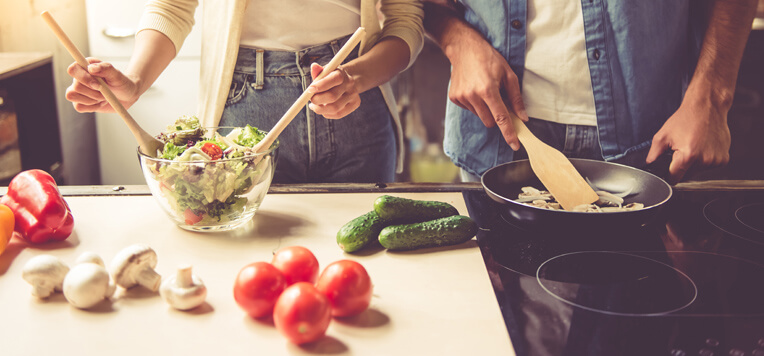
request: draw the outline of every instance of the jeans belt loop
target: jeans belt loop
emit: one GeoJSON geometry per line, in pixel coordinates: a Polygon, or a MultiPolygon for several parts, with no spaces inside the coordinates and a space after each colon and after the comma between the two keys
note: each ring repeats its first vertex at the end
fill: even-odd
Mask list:
{"type": "Polygon", "coordinates": [[[332,47],[333,54],[335,54],[339,51],[340,47],[337,40],[334,40],[330,42],[331,49],[332,47]]]}
{"type": "Polygon", "coordinates": [[[263,89],[264,85],[264,49],[256,49],[256,67],[255,82],[252,87],[255,89],[263,89]]]}

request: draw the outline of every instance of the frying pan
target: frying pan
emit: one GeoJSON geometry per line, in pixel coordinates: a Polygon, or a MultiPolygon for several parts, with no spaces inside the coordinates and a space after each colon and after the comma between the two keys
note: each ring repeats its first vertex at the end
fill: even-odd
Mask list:
{"type": "Polygon", "coordinates": [[[625,204],[636,202],[644,204],[644,208],[638,210],[594,213],[544,209],[521,203],[515,201],[522,187],[530,186],[540,189],[545,189],[532,170],[528,160],[518,160],[498,165],[485,172],[482,177],[483,188],[489,197],[500,204],[502,216],[519,227],[534,231],[562,232],[567,236],[588,231],[600,231],[636,228],[652,221],[672,196],[672,188],[667,182],[652,173],[621,164],[595,160],[570,158],[571,163],[594,188],[616,194],[626,194],[623,198],[625,204]]]}

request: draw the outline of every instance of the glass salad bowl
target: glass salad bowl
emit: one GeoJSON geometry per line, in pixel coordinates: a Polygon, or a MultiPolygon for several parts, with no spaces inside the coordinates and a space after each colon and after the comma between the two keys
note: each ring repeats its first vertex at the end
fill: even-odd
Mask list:
{"type": "MultiPolygon", "coordinates": [[[[167,142],[163,151],[167,153],[174,148],[184,153],[160,154],[158,158],[147,156],[138,150],[139,159],[144,176],[151,193],[168,216],[181,228],[193,231],[222,231],[231,230],[248,222],[259,208],[270,186],[273,177],[277,156],[278,140],[267,151],[256,153],[248,152],[233,158],[227,158],[232,148],[224,143],[218,143],[225,150],[212,151],[211,155],[203,154],[211,152],[205,139],[197,143],[190,139],[187,145],[175,146],[167,142]]],[[[224,137],[235,138],[241,128],[229,127],[213,127],[201,129],[205,137],[213,137],[222,142],[234,142],[224,137]]],[[[257,133],[264,135],[263,131],[257,133]]],[[[240,148],[244,147],[230,144],[240,148]]]]}

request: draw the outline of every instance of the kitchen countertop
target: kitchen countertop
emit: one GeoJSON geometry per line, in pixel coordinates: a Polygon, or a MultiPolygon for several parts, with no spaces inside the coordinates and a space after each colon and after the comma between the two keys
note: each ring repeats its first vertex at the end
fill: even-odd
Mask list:
{"type": "Polygon", "coordinates": [[[52,62],[52,53],[48,52],[5,52],[0,54],[0,80],[2,80],[13,76],[19,73],[24,72],[48,63],[52,62]]]}
{"type": "Polygon", "coordinates": [[[0,327],[0,342],[4,355],[33,355],[76,351],[80,355],[160,354],[167,355],[210,354],[351,354],[374,355],[409,354],[466,355],[514,355],[513,349],[479,249],[475,240],[456,246],[407,252],[389,252],[379,248],[357,254],[346,254],[336,246],[336,231],[348,221],[371,210],[374,199],[383,194],[452,203],[462,215],[468,213],[460,190],[480,188],[473,184],[394,185],[314,185],[310,187],[273,186],[252,222],[230,233],[195,233],[176,228],[143,186],[110,187],[61,187],[75,219],[75,231],[66,241],[47,245],[31,246],[15,238],[0,258],[0,311],[4,321],[0,327]],[[353,259],[366,266],[375,287],[370,309],[356,317],[332,321],[325,337],[304,347],[290,344],[270,322],[251,319],[238,306],[232,298],[233,279],[243,266],[256,261],[270,261],[273,252],[289,245],[302,245],[313,251],[322,267],[340,259],[353,259]],[[77,309],[68,304],[60,293],[43,302],[31,296],[31,286],[21,279],[22,267],[32,256],[51,253],[71,266],[81,252],[92,251],[102,256],[107,265],[119,250],[134,243],[146,243],[157,251],[159,261],[156,270],[163,276],[172,275],[179,264],[188,263],[208,287],[207,303],[189,313],[171,309],[158,295],[140,287],[128,290],[118,289],[113,298],[89,310],[77,309]]]}

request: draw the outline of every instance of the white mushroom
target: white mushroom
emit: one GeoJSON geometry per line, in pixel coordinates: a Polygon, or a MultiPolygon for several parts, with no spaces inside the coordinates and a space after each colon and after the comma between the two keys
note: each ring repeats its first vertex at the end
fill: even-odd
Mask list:
{"type": "Polygon", "coordinates": [[[103,260],[99,255],[95,253],[90,251],[86,251],[81,254],[75,261],[75,265],[82,263],[92,263],[105,267],[104,261],[103,260]]]}
{"type": "Polygon", "coordinates": [[[58,258],[50,255],[38,255],[29,260],[22,269],[22,278],[33,286],[32,295],[41,298],[47,298],[56,291],[61,291],[63,281],[70,268],[58,258]]]}
{"type": "Polygon", "coordinates": [[[148,246],[143,244],[136,244],[123,249],[114,257],[110,266],[111,275],[116,284],[125,288],[130,288],[136,285],[141,285],[153,291],[157,291],[161,281],[161,276],[154,271],[157,261],[157,256],[154,250],[148,246]]]}
{"type": "Polygon", "coordinates": [[[179,267],[176,275],[168,277],[161,283],[160,294],[167,303],[176,309],[183,310],[190,310],[204,303],[207,294],[207,290],[202,281],[198,276],[192,274],[192,269],[191,265],[183,265],[179,267]]]}
{"type": "Polygon", "coordinates": [[[86,309],[94,306],[106,298],[110,297],[114,293],[115,287],[111,282],[109,274],[104,267],[95,263],[88,262],[84,262],[74,266],[65,277],[63,284],[63,293],[68,302],[74,306],[81,309],[86,309]]]}

